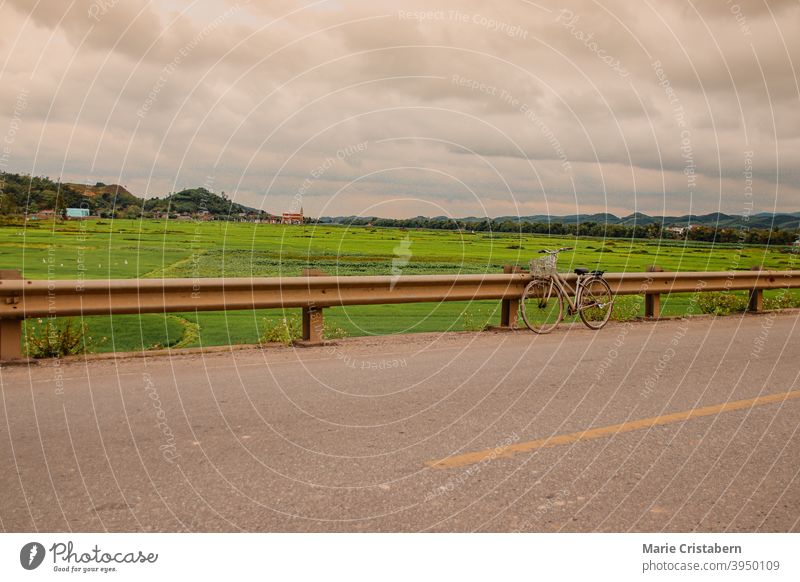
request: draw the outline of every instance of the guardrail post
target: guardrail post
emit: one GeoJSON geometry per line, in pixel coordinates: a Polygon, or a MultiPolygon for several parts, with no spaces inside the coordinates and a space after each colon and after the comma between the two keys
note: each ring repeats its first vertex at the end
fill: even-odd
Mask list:
{"type": "MultiPolygon", "coordinates": [[[[19,318],[0,318],[0,362],[6,362],[23,359],[21,346],[22,340],[22,324],[23,320],[19,318]]],[[[17,279],[22,279],[21,271],[16,270],[0,270],[0,280],[17,279]]],[[[2,299],[7,303],[14,303],[18,298],[10,296],[6,296],[2,299]]]]}
{"type": "MultiPolygon", "coordinates": [[[[501,315],[500,328],[507,329],[513,329],[517,328],[519,305],[519,298],[514,298],[510,299],[505,299],[501,300],[501,315]]],[[[503,265],[503,272],[506,274],[517,273],[522,271],[519,267],[514,265],[503,265]]]]}
{"type": "MultiPolygon", "coordinates": [[[[749,312],[759,312],[763,311],[763,289],[754,288],[749,291],[748,305],[747,310],[749,312]]],[[[761,266],[756,266],[751,268],[752,271],[762,271],[761,266]]]]}
{"type": "Polygon", "coordinates": [[[324,324],[322,308],[310,307],[304,307],[302,310],[302,325],[303,341],[309,344],[318,344],[323,342],[323,334],[324,324]]]}
{"type": "Polygon", "coordinates": [[[659,318],[661,309],[660,303],[660,294],[656,293],[649,293],[645,295],[645,318],[657,319],[659,318]]]}
{"type": "MultiPolygon", "coordinates": [[[[323,309],[312,305],[302,308],[302,338],[300,345],[312,346],[320,344],[324,342],[324,328],[323,309]]],[[[326,275],[321,269],[302,269],[302,276],[307,277],[322,276],[326,275]]]]}
{"type": "MultiPolygon", "coordinates": [[[[660,293],[645,293],[645,318],[657,319],[660,317],[661,307],[660,293]]],[[[655,265],[653,265],[647,268],[646,272],[663,272],[663,269],[655,265]]]]}

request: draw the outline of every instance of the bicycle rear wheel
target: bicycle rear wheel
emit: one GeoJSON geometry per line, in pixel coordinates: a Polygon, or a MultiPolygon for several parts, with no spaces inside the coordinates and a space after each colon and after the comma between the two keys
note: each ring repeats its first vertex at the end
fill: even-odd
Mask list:
{"type": "Polygon", "coordinates": [[[537,279],[526,285],[520,304],[520,312],[523,320],[528,328],[536,333],[545,334],[553,330],[562,319],[564,310],[564,299],[558,287],[550,279],[537,279]]]}
{"type": "Polygon", "coordinates": [[[581,285],[578,292],[577,305],[580,317],[584,324],[591,329],[597,330],[603,327],[608,321],[611,315],[613,308],[613,296],[610,288],[607,282],[601,277],[594,277],[584,281],[581,285]]]}

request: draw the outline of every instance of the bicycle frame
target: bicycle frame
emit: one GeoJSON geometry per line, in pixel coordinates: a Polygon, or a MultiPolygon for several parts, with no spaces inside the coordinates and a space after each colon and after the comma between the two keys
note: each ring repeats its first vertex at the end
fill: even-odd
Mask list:
{"type": "Polygon", "coordinates": [[[568,303],[568,307],[567,314],[570,315],[577,313],[577,295],[583,275],[579,275],[574,289],[559,272],[548,276],[552,285],[553,284],[557,285],[568,303]],[[572,296],[575,296],[576,300],[573,303],[572,296]]]}

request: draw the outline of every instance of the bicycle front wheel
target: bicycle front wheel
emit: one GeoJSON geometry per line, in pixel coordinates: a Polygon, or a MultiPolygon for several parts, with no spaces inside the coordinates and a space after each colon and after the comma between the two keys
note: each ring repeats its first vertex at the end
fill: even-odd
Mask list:
{"type": "Polygon", "coordinates": [[[613,296],[610,288],[607,282],[601,277],[594,277],[583,282],[580,286],[577,301],[579,314],[581,319],[586,326],[592,329],[597,330],[603,327],[608,321],[611,315],[613,308],[613,296]]]}
{"type": "Polygon", "coordinates": [[[520,304],[520,312],[523,320],[528,328],[538,334],[545,334],[550,332],[556,327],[563,317],[564,305],[564,299],[559,289],[551,280],[543,279],[537,279],[528,284],[525,289],[520,304]]]}

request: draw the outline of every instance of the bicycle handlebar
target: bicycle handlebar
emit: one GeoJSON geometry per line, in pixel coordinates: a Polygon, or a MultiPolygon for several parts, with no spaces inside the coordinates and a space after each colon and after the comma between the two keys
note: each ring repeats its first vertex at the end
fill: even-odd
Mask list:
{"type": "Polygon", "coordinates": [[[557,254],[563,251],[573,250],[573,247],[563,247],[556,250],[552,250],[544,249],[540,250],[539,253],[557,254]]]}

